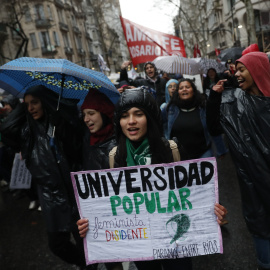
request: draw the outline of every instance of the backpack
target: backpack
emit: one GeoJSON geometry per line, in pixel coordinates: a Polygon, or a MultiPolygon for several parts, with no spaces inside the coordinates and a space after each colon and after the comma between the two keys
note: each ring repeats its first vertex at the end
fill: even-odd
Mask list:
{"type": "MultiPolygon", "coordinates": [[[[170,145],[170,147],[172,151],[174,162],[180,161],[181,160],[180,153],[178,149],[178,147],[175,141],[171,140],[168,140],[168,141],[170,145]]],[[[114,168],[114,161],[117,149],[117,146],[113,147],[112,149],[109,153],[109,162],[110,168],[114,168]]]]}

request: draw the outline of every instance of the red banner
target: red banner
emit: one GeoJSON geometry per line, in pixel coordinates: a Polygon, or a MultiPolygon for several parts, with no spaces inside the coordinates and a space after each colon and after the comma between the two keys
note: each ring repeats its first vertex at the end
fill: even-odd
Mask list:
{"type": "Polygon", "coordinates": [[[124,18],[120,16],[120,18],[127,44],[130,54],[133,65],[134,66],[138,65],[136,64],[144,63],[148,61],[152,61],[159,56],[166,55],[177,54],[181,56],[186,57],[185,49],[184,45],[183,40],[175,36],[156,31],[143,26],[139,25],[124,18]]]}
{"type": "Polygon", "coordinates": [[[194,47],[194,53],[193,57],[196,58],[200,58],[201,56],[201,54],[198,44],[195,44],[194,47]]]}

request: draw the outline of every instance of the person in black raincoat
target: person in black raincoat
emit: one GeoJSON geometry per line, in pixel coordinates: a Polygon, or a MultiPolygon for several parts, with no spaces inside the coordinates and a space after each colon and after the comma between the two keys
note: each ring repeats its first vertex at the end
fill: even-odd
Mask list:
{"type": "MultiPolygon", "coordinates": [[[[11,172],[12,167],[15,154],[15,153],[14,149],[13,149],[7,145],[4,145],[1,138],[1,134],[0,137],[0,176],[2,180],[0,181],[0,185],[6,185],[10,182],[11,172]]],[[[6,96],[1,100],[1,102],[4,111],[3,118],[0,119],[0,124],[3,124],[2,123],[9,113],[10,113],[18,106],[20,106],[20,100],[12,95],[11,94],[6,96]]]]}
{"type": "Polygon", "coordinates": [[[224,131],[227,136],[232,158],[236,166],[241,192],[244,217],[248,228],[254,239],[255,247],[257,254],[259,269],[270,269],[270,201],[269,199],[270,191],[270,115],[269,111],[270,105],[270,66],[268,58],[266,54],[261,52],[252,52],[243,56],[236,61],[236,75],[239,85],[242,89],[234,89],[223,96],[221,94],[224,89],[225,80],[221,80],[211,90],[207,105],[208,125],[210,131],[214,136],[224,131]]]}
{"type": "Polygon", "coordinates": [[[32,180],[37,183],[39,199],[47,229],[49,247],[54,254],[66,262],[75,265],[84,267],[83,246],[76,227],[76,222],[79,216],[75,201],[70,175],[70,170],[77,170],[75,165],[79,160],[76,149],[78,145],[80,134],[78,125],[79,121],[76,103],[62,99],[58,111],[57,110],[58,95],[42,85],[38,85],[27,90],[24,96],[24,101],[26,117],[26,123],[21,115],[17,124],[15,120],[13,127],[8,124],[12,122],[7,121],[7,125],[2,126],[3,136],[7,137],[11,136],[16,137],[15,131],[20,139],[17,148],[21,150],[22,158],[26,160],[26,165],[32,176],[32,180]],[[70,241],[71,231],[78,245],[75,245],[70,241]],[[23,123],[22,126],[18,126],[18,122],[23,123]],[[53,135],[55,126],[55,136],[53,135]]]}
{"type": "MultiPolygon", "coordinates": [[[[157,103],[159,107],[165,102],[165,91],[167,80],[158,76],[157,68],[153,62],[146,62],[144,65],[144,70],[146,75],[146,79],[137,79],[132,82],[131,85],[136,87],[145,86],[150,88],[148,89],[152,89],[155,91],[154,95],[157,103]]],[[[127,61],[122,64],[121,68],[120,77],[120,81],[124,81],[122,80],[128,81],[128,76],[126,68],[132,62],[128,61],[127,61]]]]}

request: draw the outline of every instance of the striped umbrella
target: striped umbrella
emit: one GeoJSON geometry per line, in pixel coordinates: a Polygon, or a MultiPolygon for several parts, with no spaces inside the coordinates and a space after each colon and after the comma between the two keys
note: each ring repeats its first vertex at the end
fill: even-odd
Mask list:
{"type": "Polygon", "coordinates": [[[199,69],[199,65],[193,60],[179,56],[180,55],[172,55],[168,56],[160,56],[156,58],[153,62],[156,66],[158,70],[159,69],[165,72],[175,74],[186,74],[193,75],[198,74],[200,73],[199,69]]]}
{"type": "Polygon", "coordinates": [[[193,60],[199,64],[200,69],[200,73],[205,74],[207,74],[208,69],[213,68],[215,69],[217,73],[223,73],[226,69],[224,63],[219,62],[215,59],[197,58],[192,58],[192,60],[193,60]]]}

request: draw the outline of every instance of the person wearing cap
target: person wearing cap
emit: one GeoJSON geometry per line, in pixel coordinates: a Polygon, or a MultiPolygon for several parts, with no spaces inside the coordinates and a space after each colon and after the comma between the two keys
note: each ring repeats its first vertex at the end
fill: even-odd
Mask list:
{"type": "MultiPolygon", "coordinates": [[[[145,86],[155,91],[155,96],[154,94],[157,103],[160,108],[161,104],[165,102],[165,89],[167,81],[159,76],[158,75],[157,69],[154,63],[149,61],[144,64],[144,70],[146,77],[146,79],[137,79],[132,82],[131,85],[136,87],[145,86]]],[[[127,69],[126,69],[131,63],[131,61],[126,61],[122,64],[121,68],[120,77],[120,81],[124,80],[128,81],[127,69]]]]}
{"type": "Polygon", "coordinates": [[[266,54],[261,52],[251,52],[244,55],[236,61],[236,71],[235,75],[238,81],[240,89],[236,89],[227,100],[223,100],[221,105],[221,99],[225,81],[221,80],[215,85],[210,93],[207,106],[208,122],[209,131],[214,135],[224,132],[227,136],[232,158],[235,164],[241,191],[243,213],[246,224],[253,238],[257,255],[258,269],[270,269],[270,201],[269,199],[270,189],[270,115],[269,111],[270,105],[270,66],[268,58],[266,54]]]}
{"type": "MultiPolygon", "coordinates": [[[[117,148],[114,154],[114,160],[111,168],[127,167],[132,166],[168,163],[176,161],[169,142],[162,137],[162,127],[160,111],[152,95],[145,88],[129,89],[122,93],[118,102],[115,107],[114,121],[117,144],[117,148]]],[[[151,269],[160,270],[163,268],[165,270],[192,270],[192,265],[191,258],[164,259],[149,261],[134,261],[138,270],[147,270],[151,269]]],[[[228,211],[222,206],[216,203],[215,208],[215,213],[218,217],[217,221],[220,225],[228,211]]],[[[83,234],[86,235],[88,228],[88,222],[86,221],[82,230],[83,234]]],[[[178,149],[182,161],[185,157],[182,148],[178,149]]],[[[181,159],[178,155],[178,161],[181,159]]],[[[112,150],[110,155],[113,155],[112,150]]]]}

